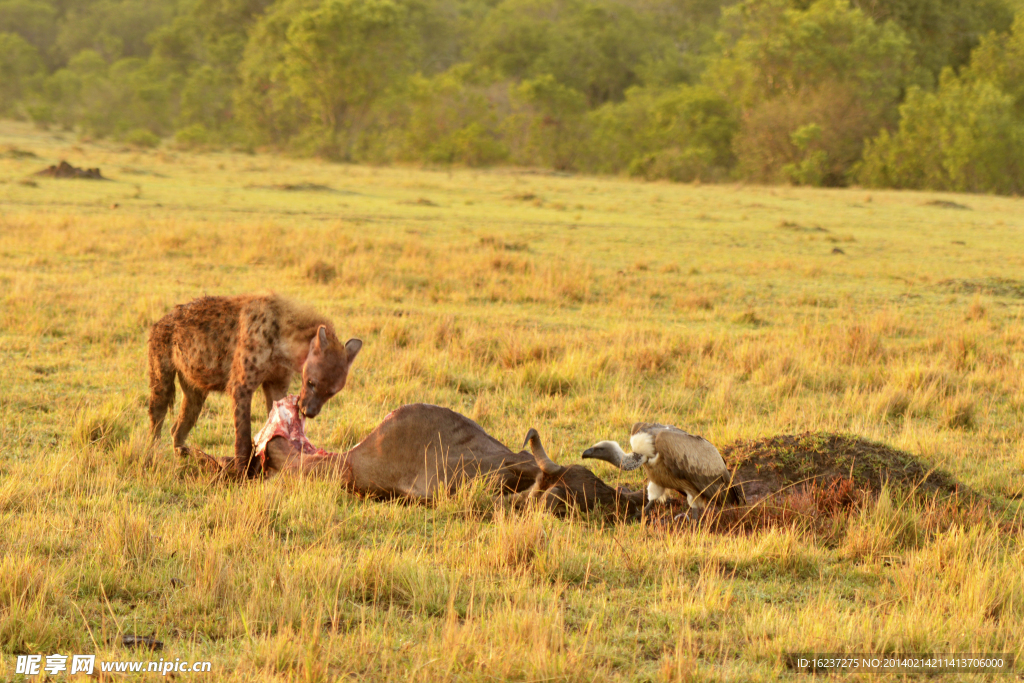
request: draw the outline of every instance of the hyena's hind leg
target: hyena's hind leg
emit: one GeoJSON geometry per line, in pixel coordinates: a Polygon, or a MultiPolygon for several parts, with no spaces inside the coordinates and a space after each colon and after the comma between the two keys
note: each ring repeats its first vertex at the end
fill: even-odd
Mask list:
{"type": "Polygon", "coordinates": [[[151,443],[155,443],[159,438],[163,423],[169,408],[173,405],[175,396],[175,379],[176,373],[170,354],[170,329],[158,323],[153,329],[148,344],[150,384],[149,413],[151,429],[151,443]]]}
{"type": "Polygon", "coordinates": [[[172,434],[175,451],[181,454],[187,453],[184,448],[187,437],[197,420],[208,394],[196,388],[179,375],[179,380],[182,389],[183,399],[179,414],[172,428],[172,434]]]}

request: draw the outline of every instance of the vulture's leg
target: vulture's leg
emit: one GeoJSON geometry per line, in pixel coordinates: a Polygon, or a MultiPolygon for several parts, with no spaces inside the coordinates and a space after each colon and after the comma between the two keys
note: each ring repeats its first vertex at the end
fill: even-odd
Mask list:
{"type": "Polygon", "coordinates": [[[666,494],[666,489],[658,485],[653,482],[649,482],[647,488],[647,494],[648,502],[642,511],[641,516],[649,516],[653,510],[656,503],[664,498],[666,494]]]}
{"type": "Polygon", "coordinates": [[[687,521],[695,524],[699,524],[705,519],[707,507],[699,507],[693,506],[686,512],[681,513],[675,517],[675,520],[680,521],[687,521]]]}

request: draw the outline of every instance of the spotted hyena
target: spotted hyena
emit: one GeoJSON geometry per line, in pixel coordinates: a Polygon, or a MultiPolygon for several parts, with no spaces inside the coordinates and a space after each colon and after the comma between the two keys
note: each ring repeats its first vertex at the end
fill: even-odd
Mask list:
{"type": "Polygon", "coordinates": [[[175,397],[174,378],[178,378],[184,396],[177,420],[171,429],[175,450],[185,453],[185,441],[197,419],[209,391],[225,391],[232,399],[235,434],[234,452],[237,471],[253,477],[258,464],[252,459],[251,404],[256,389],[262,385],[268,408],[287,394],[292,372],[302,372],[302,385],[298,405],[305,417],[315,417],[327,400],[345,386],[349,367],[362,346],[358,338],[341,344],[329,320],[311,310],[275,294],[200,298],[178,306],[154,325],[149,336],[148,353],[151,392],[149,408],[152,440],[158,440],[164,418],[175,397]]]}

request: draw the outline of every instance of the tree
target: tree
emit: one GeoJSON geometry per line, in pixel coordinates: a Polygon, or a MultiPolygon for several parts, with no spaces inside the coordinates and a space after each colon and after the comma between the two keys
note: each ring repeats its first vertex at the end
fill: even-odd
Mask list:
{"type": "Polygon", "coordinates": [[[232,93],[236,85],[236,80],[231,73],[208,64],[203,64],[192,69],[181,89],[178,115],[175,120],[175,127],[180,128],[199,126],[207,132],[222,130],[230,123],[232,116],[232,93]]]}
{"type": "Polygon", "coordinates": [[[664,88],[683,83],[691,84],[697,82],[707,60],[715,51],[715,37],[723,6],[733,3],[728,0],[628,0],[628,4],[646,23],[648,36],[654,35],[652,52],[644,57],[637,69],[640,80],[644,85],[664,88]]]}
{"type": "Polygon", "coordinates": [[[182,139],[202,140],[204,144],[215,138],[237,138],[233,96],[240,83],[239,70],[249,33],[256,21],[271,4],[271,0],[182,0],[178,12],[171,21],[158,28],[148,38],[153,45],[152,61],[160,64],[163,70],[174,75],[180,83],[180,108],[174,124],[180,130],[188,128],[189,132],[182,139]]]}
{"type": "Polygon", "coordinates": [[[42,62],[36,48],[19,35],[0,31],[0,114],[11,115],[17,112],[16,105],[33,89],[42,71],[42,62]]]}
{"type": "Polygon", "coordinates": [[[1016,115],[1024,121],[1024,10],[1016,18],[1011,30],[1006,33],[993,32],[986,36],[972,54],[969,68],[964,71],[964,79],[973,82],[988,81],[1013,98],[1016,115]]]}
{"type": "Polygon", "coordinates": [[[92,2],[69,3],[66,11],[58,21],[58,31],[54,44],[53,52],[62,62],[87,49],[94,50],[110,64],[121,58],[145,58],[149,56],[151,49],[146,37],[153,31],[168,21],[174,8],[174,0],[96,0],[92,2]]]}
{"type": "Polygon", "coordinates": [[[518,80],[551,75],[561,84],[584,94],[590,107],[622,98],[626,89],[640,82],[638,70],[645,61],[659,54],[662,38],[650,23],[646,22],[627,6],[610,2],[579,0],[506,0],[487,15],[473,39],[470,54],[476,64],[488,67],[500,75],[518,80]]]}
{"type": "Polygon", "coordinates": [[[57,30],[57,14],[53,7],[39,0],[0,0],[0,33],[16,34],[37,49],[39,57],[44,57],[52,46],[57,30]]]}
{"type": "Polygon", "coordinates": [[[852,0],[852,3],[878,24],[891,21],[900,26],[908,37],[915,56],[915,62],[930,75],[929,86],[935,83],[942,69],[948,66],[958,69],[968,62],[972,50],[986,34],[992,31],[1006,32],[1013,19],[1013,12],[1004,0],[973,0],[966,2],[959,0],[852,0]]]}
{"type": "Polygon", "coordinates": [[[409,71],[412,45],[405,7],[390,0],[325,0],[315,6],[293,1],[280,4],[258,24],[250,40],[241,66],[242,84],[236,100],[253,131],[274,141],[289,141],[312,152],[340,158],[350,158],[355,139],[367,122],[371,106],[409,71]]]}
{"type": "Polygon", "coordinates": [[[911,54],[904,33],[890,21],[880,26],[844,0],[817,0],[805,10],[792,9],[787,0],[748,0],[726,11],[720,41],[724,52],[705,74],[705,82],[734,104],[740,112],[741,128],[733,143],[743,175],[757,181],[814,179],[825,185],[843,185],[853,164],[859,159],[864,139],[895,119],[896,107],[911,68],[911,54]],[[811,136],[794,134],[800,130],[817,132],[811,136]],[[801,168],[805,171],[794,176],[790,171],[801,168]]]}
{"type": "Polygon", "coordinates": [[[915,87],[910,90],[900,110],[901,117],[898,130],[892,134],[885,130],[867,144],[859,174],[860,181],[871,186],[958,191],[1014,193],[1024,191],[1024,126],[1014,114],[1013,98],[986,81],[963,81],[948,68],[941,73],[939,89],[933,93],[915,87]]]}

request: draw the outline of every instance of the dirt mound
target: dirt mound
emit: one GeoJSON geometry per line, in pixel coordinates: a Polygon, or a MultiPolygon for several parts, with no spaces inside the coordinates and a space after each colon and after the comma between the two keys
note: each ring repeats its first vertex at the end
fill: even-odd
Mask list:
{"type": "Polygon", "coordinates": [[[334,189],[326,185],[307,182],[299,182],[297,183],[283,183],[267,185],[247,185],[246,189],[276,190],[294,192],[336,192],[334,189]]]}
{"type": "Polygon", "coordinates": [[[722,449],[722,455],[743,485],[749,504],[782,491],[811,486],[824,489],[838,486],[838,482],[849,481],[854,488],[873,493],[879,492],[884,484],[905,489],[914,489],[923,494],[937,493],[950,495],[970,492],[947,473],[929,467],[911,454],[852,435],[807,432],[799,435],[782,435],[755,441],[740,440],[722,449]]]}
{"type": "Polygon", "coordinates": [[[937,283],[937,287],[957,293],[974,293],[1021,299],[1024,298],[1024,281],[999,277],[988,277],[990,278],[966,279],[948,279],[937,283]]]}
{"type": "Polygon", "coordinates": [[[0,152],[0,158],[20,159],[33,158],[37,158],[37,155],[32,151],[20,149],[12,145],[5,145],[1,154],[0,152]]]}
{"type": "Polygon", "coordinates": [[[924,203],[925,206],[963,210],[970,210],[970,207],[956,202],[945,200],[932,200],[924,203]]]}
{"type": "Polygon", "coordinates": [[[46,169],[38,172],[34,175],[63,179],[81,179],[108,180],[103,177],[99,168],[94,168],[84,169],[73,166],[66,161],[62,160],[58,165],[52,165],[46,169]]]}

